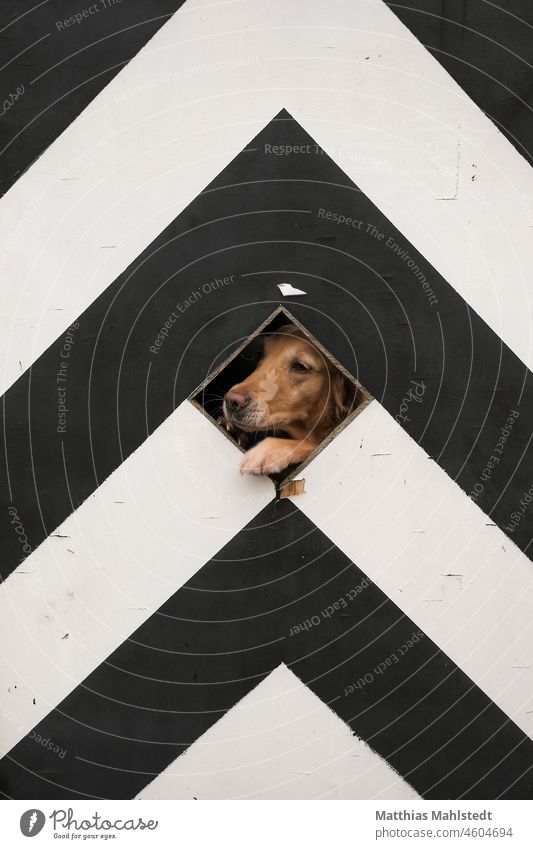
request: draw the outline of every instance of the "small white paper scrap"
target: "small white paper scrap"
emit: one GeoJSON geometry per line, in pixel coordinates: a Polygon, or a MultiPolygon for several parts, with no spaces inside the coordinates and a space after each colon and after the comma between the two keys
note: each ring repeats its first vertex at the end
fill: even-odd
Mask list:
{"type": "Polygon", "coordinates": [[[290,284],[286,283],[281,283],[277,285],[280,291],[283,296],[294,296],[305,295],[308,294],[304,291],[294,287],[290,284]]]}

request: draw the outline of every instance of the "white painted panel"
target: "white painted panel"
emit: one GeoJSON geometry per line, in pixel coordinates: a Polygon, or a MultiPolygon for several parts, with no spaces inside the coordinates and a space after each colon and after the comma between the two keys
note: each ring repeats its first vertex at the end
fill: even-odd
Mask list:
{"type": "Polygon", "coordinates": [[[373,751],[283,664],[282,664],[216,723],[139,794],[140,799],[325,799],[419,799],[418,794],[380,757],[373,751]]]}
{"type": "Polygon", "coordinates": [[[271,480],[242,477],[237,470],[241,454],[190,402],[185,402],[57,530],[0,585],[0,680],[2,684],[0,707],[0,748],[7,751],[55,706],[203,565],[275,496],[271,480]]]}
{"type": "Polygon", "coordinates": [[[376,400],[371,403],[305,470],[306,493],[294,500],[298,507],[386,593],[465,673],[531,737],[533,733],[533,564],[405,432],[376,400]]]}
{"type": "Polygon", "coordinates": [[[282,107],[287,108],[512,348],[531,367],[531,318],[529,272],[532,264],[531,213],[533,206],[533,173],[525,161],[381,0],[315,0],[310,23],[307,0],[251,0],[233,3],[186,3],[0,201],[1,273],[5,288],[0,307],[0,390],[5,390],[138,254],[282,107]]]}

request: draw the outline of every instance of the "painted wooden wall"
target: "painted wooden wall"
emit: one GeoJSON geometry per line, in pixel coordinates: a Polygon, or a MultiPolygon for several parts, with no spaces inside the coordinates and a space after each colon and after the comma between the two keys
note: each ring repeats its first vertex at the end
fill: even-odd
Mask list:
{"type": "Polygon", "coordinates": [[[461,41],[443,10],[438,20],[379,1],[150,4],[122,2],[60,28],[65,4],[6,23],[6,51],[32,44],[32,73],[72,78],[64,108],[50,105],[51,92],[28,84],[5,113],[0,226],[2,230],[1,375],[3,398],[0,714],[3,794],[13,798],[531,798],[533,760],[532,570],[531,557],[533,479],[530,274],[533,185],[528,157],[521,26],[502,11],[501,45],[518,44],[491,93],[478,82],[492,67],[483,28],[461,41]],[[187,399],[196,386],[281,303],[373,394],[373,402],[304,470],[306,494],[277,502],[271,480],[239,476],[240,452],[187,399]],[[307,294],[282,300],[280,282],[290,282],[307,294]],[[464,69],[466,48],[477,73],[464,69]],[[512,110],[501,86],[514,91],[512,110]],[[445,41],[435,48],[434,26],[445,41]]]}

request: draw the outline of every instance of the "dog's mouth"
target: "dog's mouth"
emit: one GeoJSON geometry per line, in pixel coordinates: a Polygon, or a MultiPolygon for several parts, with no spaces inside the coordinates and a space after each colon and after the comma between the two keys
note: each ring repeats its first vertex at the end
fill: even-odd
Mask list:
{"type": "Polygon", "coordinates": [[[247,433],[268,430],[270,426],[269,419],[268,408],[263,404],[255,402],[247,404],[246,406],[237,410],[233,409],[224,400],[223,409],[225,419],[237,428],[247,433]]]}
{"type": "Polygon", "coordinates": [[[268,413],[264,414],[259,410],[244,411],[236,413],[232,413],[224,402],[222,409],[226,423],[232,426],[236,431],[240,431],[243,434],[253,434],[252,441],[252,445],[258,439],[262,439],[268,436],[272,436],[290,438],[294,437],[291,427],[284,422],[278,422],[272,421],[268,413]]]}

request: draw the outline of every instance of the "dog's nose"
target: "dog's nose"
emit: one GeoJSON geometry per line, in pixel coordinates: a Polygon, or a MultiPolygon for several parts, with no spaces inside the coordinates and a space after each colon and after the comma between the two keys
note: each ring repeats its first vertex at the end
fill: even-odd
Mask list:
{"type": "Polygon", "coordinates": [[[224,398],[227,409],[230,413],[238,411],[245,407],[249,400],[249,398],[241,392],[232,389],[227,392],[224,398]]]}

